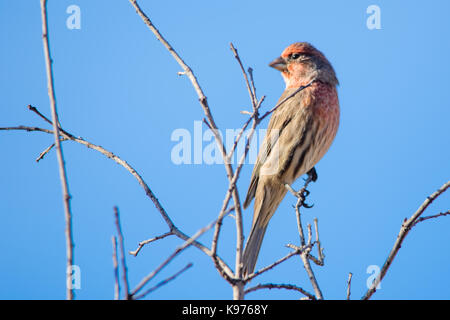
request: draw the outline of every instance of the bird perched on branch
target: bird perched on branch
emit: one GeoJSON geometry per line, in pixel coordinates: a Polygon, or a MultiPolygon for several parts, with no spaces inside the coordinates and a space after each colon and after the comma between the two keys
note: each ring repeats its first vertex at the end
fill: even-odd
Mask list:
{"type": "Polygon", "coordinates": [[[323,54],[309,43],[299,42],[288,46],[279,57],[268,65],[280,71],[286,85],[285,90],[278,101],[281,102],[303,86],[307,86],[277,108],[272,115],[253,170],[250,184],[244,204],[245,209],[255,198],[253,221],[251,231],[243,255],[243,272],[247,275],[253,273],[261,246],[269,221],[287,192],[285,185],[290,185],[303,174],[308,173],[311,180],[317,178],[314,167],[327,151],[332,143],[337,132],[339,121],[339,104],[336,86],[338,82],[333,67],[323,54]]]}

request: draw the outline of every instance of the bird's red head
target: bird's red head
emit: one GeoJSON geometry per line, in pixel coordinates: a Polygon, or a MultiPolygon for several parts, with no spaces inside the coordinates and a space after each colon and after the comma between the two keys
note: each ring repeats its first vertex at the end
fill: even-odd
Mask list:
{"type": "Polygon", "coordinates": [[[281,56],[276,59],[268,65],[282,72],[282,75],[286,83],[286,88],[297,88],[308,83],[314,79],[333,85],[337,85],[338,81],[332,66],[323,54],[313,46],[306,42],[297,42],[289,46],[282,52],[281,56]]]}

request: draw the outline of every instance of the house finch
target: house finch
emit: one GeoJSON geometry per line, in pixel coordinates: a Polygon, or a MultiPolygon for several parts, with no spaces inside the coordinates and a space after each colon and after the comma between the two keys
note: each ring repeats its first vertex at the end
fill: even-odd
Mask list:
{"type": "Polygon", "coordinates": [[[282,101],[301,87],[313,82],[312,84],[292,97],[273,112],[268,128],[254,167],[248,192],[244,204],[244,208],[248,207],[253,198],[255,197],[253,222],[250,234],[243,255],[243,270],[246,275],[253,273],[264,235],[269,221],[287,192],[285,184],[291,184],[302,175],[311,171],[315,173],[314,166],[323,156],[329,148],[336,134],[339,123],[339,102],[336,88],[338,82],[333,68],[323,54],[309,43],[302,42],[293,44],[284,49],[283,54],[268,65],[280,71],[287,87],[278,101],[282,101]]]}

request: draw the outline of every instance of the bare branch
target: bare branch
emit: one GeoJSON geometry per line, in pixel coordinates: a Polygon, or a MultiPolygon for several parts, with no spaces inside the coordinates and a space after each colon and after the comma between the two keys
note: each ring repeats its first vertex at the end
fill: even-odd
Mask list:
{"type": "MultiPolygon", "coordinates": [[[[401,247],[404,240],[411,229],[415,226],[418,221],[420,217],[430,204],[450,187],[450,180],[443,185],[435,192],[426,199],[418,209],[410,218],[405,220],[402,224],[401,228],[396,241],[387,258],[378,276],[362,298],[364,300],[369,300],[376,291],[378,284],[382,281],[398,252],[401,247]]],[[[442,214],[437,216],[443,216],[442,214]]]]}
{"type": "Polygon", "coordinates": [[[174,235],[174,233],[170,231],[156,237],[139,242],[138,247],[135,251],[129,251],[129,255],[130,254],[134,256],[138,256],[137,255],[144,246],[155,241],[162,239],[168,236],[174,235]]]}
{"type": "Polygon", "coordinates": [[[250,66],[248,69],[248,71],[250,78],[251,85],[253,93],[253,95],[256,99],[256,90],[253,74],[253,70],[250,66]]]}
{"type": "Polygon", "coordinates": [[[38,127],[22,126],[16,126],[12,127],[0,127],[0,131],[18,131],[37,132],[42,132],[50,134],[53,134],[53,131],[48,129],[38,127]]]}
{"type": "Polygon", "coordinates": [[[316,278],[314,273],[311,267],[311,265],[309,261],[309,258],[307,254],[301,254],[301,256],[304,266],[315,292],[317,299],[322,300],[323,296],[316,278]]]}
{"type": "MultiPolygon", "coordinates": [[[[317,299],[322,300],[323,296],[316,278],[311,266],[310,260],[313,260],[316,264],[323,265],[320,260],[322,256],[320,248],[319,249],[319,259],[314,258],[310,253],[312,245],[316,242],[312,243],[312,229],[310,224],[308,224],[308,239],[306,242],[305,238],[301,220],[300,207],[310,207],[305,203],[306,197],[309,193],[306,189],[308,185],[312,180],[310,176],[305,182],[304,187],[298,192],[292,189],[291,185],[285,184],[286,188],[295,196],[297,197],[297,202],[295,208],[297,222],[301,246],[302,252],[300,255],[309,279],[314,289],[317,299]]],[[[317,221],[315,221],[316,235],[316,239],[318,239],[318,230],[317,221]]]]}
{"type": "Polygon", "coordinates": [[[311,300],[316,300],[315,296],[304,289],[300,287],[294,285],[288,284],[275,284],[269,283],[267,284],[259,284],[246,290],[245,289],[245,294],[259,290],[264,289],[281,289],[292,290],[297,291],[301,293],[311,300]]]}
{"type": "MultiPolygon", "coordinates": [[[[31,105],[28,105],[27,107],[28,109],[36,114],[46,122],[53,126],[53,122],[44,115],[35,107],[31,105]]],[[[59,126],[58,126],[59,128],[61,127],[59,126]]]]}
{"type": "Polygon", "coordinates": [[[46,154],[56,145],[54,143],[52,144],[39,154],[38,159],[37,157],[36,162],[38,162],[43,159],[46,154]]]}
{"type": "Polygon", "coordinates": [[[414,226],[419,223],[430,219],[434,219],[440,217],[450,215],[450,210],[448,210],[448,211],[433,215],[429,216],[421,217],[414,222],[413,226],[414,226]]]}
{"type": "Polygon", "coordinates": [[[119,276],[118,264],[117,255],[117,240],[115,236],[112,236],[113,255],[112,256],[113,262],[114,276],[115,280],[114,291],[114,298],[115,300],[119,300],[120,293],[119,276]]]}
{"type": "Polygon", "coordinates": [[[282,258],[267,266],[247,276],[244,280],[247,283],[253,279],[254,278],[262,274],[263,273],[268,271],[272,269],[276,266],[282,263],[292,257],[296,255],[297,255],[301,254],[301,250],[299,248],[294,251],[291,252],[282,258]]]}
{"type": "Polygon", "coordinates": [[[347,284],[347,294],[346,299],[349,300],[350,300],[351,292],[351,282],[353,274],[350,272],[348,277],[347,284]]]}
{"type": "Polygon", "coordinates": [[[255,95],[245,70],[241,60],[237,52],[237,50],[232,43],[230,43],[230,47],[240,67],[243,74],[247,89],[248,90],[254,112],[256,111],[257,101],[257,99],[255,95]]]}
{"type": "Polygon", "coordinates": [[[138,300],[143,298],[150,293],[156,290],[169,282],[173,280],[188,269],[192,267],[193,265],[194,264],[190,263],[186,265],[186,266],[170,277],[162,281],[153,287],[149,289],[140,295],[136,296],[135,299],[138,300]]]}
{"type": "Polygon", "coordinates": [[[321,241],[320,243],[318,224],[318,219],[316,218],[314,218],[314,222],[316,238],[316,242],[318,251],[318,261],[316,262],[313,260],[317,265],[323,266],[324,264],[324,258],[323,249],[321,246],[321,241]]]}
{"type": "Polygon", "coordinates": [[[131,298],[129,291],[128,275],[126,263],[124,244],[124,240],[121,228],[120,222],[119,211],[117,207],[114,207],[115,223],[118,235],[118,239],[120,251],[120,255],[122,270],[122,274],[124,287],[125,295],[125,299],[128,300],[131,298]]]}
{"type": "Polygon", "coordinates": [[[72,287],[70,270],[74,264],[73,249],[72,222],[72,214],[70,204],[70,198],[67,176],[62,148],[60,140],[59,127],[59,122],[56,104],[53,76],[52,63],[49,46],[48,33],[47,10],[47,0],[41,0],[42,34],[45,60],[46,64],[47,84],[53,123],[53,131],[58,162],[62,191],[63,200],[65,215],[65,226],[67,266],[66,277],[66,298],[71,301],[74,297],[74,292],[72,287]]]}

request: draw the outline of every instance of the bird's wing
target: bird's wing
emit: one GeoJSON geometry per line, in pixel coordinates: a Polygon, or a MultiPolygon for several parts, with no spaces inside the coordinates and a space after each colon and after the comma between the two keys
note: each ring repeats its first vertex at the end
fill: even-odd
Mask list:
{"type": "MultiPolygon", "coordinates": [[[[273,160],[273,151],[280,137],[285,134],[284,131],[293,119],[298,114],[300,107],[299,103],[302,99],[296,99],[292,98],[288,100],[273,113],[268,125],[266,135],[260,148],[256,162],[254,166],[247,195],[244,204],[244,208],[247,208],[250,204],[255,195],[261,171],[262,166],[273,160]]],[[[289,89],[284,91],[278,102],[280,102],[293,93],[296,89],[289,89]]],[[[298,95],[304,94],[303,92],[299,92],[298,95]]]]}

